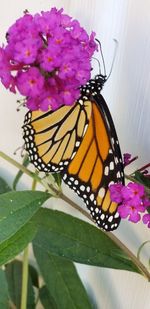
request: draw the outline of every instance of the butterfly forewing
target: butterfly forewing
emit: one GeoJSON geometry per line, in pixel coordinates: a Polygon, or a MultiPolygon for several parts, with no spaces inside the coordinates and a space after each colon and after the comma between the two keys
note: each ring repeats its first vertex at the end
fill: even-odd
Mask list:
{"type": "Polygon", "coordinates": [[[83,102],[81,99],[72,106],[63,106],[56,110],[57,111],[41,112],[42,111],[29,112],[26,114],[25,121],[23,128],[23,137],[25,141],[25,147],[29,154],[30,159],[33,164],[41,171],[50,172],[58,172],[64,170],[69,163],[79,147],[82,139],[86,131],[87,126],[90,118],[91,112],[91,102],[87,100],[83,107],[83,102]]]}

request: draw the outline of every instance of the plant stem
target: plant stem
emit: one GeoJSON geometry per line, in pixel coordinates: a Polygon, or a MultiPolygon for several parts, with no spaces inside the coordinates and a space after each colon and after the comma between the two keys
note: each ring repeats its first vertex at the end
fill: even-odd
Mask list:
{"type": "Polygon", "coordinates": [[[149,243],[150,243],[150,240],[143,242],[139,248],[137,253],[137,257],[139,261],[140,259],[140,255],[141,251],[146,244],[149,243]]]}
{"type": "Polygon", "coordinates": [[[23,266],[22,281],[22,285],[21,302],[21,309],[26,309],[27,307],[27,297],[28,281],[28,245],[24,250],[23,261],[23,266]]]}
{"type": "Polygon", "coordinates": [[[43,185],[46,190],[49,190],[49,188],[46,182],[39,177],[38,174],[39,173],[35,173],[31,171],[24,166],[13,159],[1,151],[0,152],[0,157],[1,157],[8,162],[20,170],[25,174],[32,178],[32,179],[37,182],[35,183],[41,183],[39,184],[43,185]]]}
{"type": "MultiPolygon", "coordinates": [[[[32,191],[35,191],[37,183],[37,179],[35,178],[34,177],[32,184],[32,191]]],[[[36,169],[35,171],[35,175],[38,176],[39,173],[36,169]]]]}
{"type": "MultiPolygon", "coordinates": [[[[80,207],[74,202],[71,200],[65,195],[52,186],[53,185],[43,183],[41,178],[34,173],[29,170],[2,152],[0,150],[0,156],[15,166],[21,170],[26,174],[34,179],[34,181],[38,182],[43,185],[47,190],[48,188],[53,191],[58,198],[60,198],[66,202],[81,213],[91,221],[93,222],[92,218],[91,217],[85,210],[80,207]]],[[[103,231],[110,239],[116,243],[118,247],[120,247],[130,259],[136,265],[140,272],[141,273],[150,281],[150,274],[146,268],[137,258],[114,234],[107,232],[107,233],[103,231]]],[[[126,174],[126,178],[132,180],[130,181],[134,181],[134,180],[131,176],[127,176],[126,174]]],[[[21,309],[25,309],[25,307],[21,307],[21,309]]]]}
{"type": "Polygon", "coordinates": [[[1,151],[0,152],[0,157],[1,157],[6,160],[6,161],[10,163],[17,168],[27,175],[31,177],[40,183],[42,183],[42,181],[40,177],[28,169],[24,166],[13,159],[1,151]]]}
{"type": "Polygon", "coordinates": [[[55,197],[59,198],[66,202],[72,207],[77,210],[81,213],[91,221],[93,222],[93,221],[90,215],[83,209],[70,199],[64,194],[60,191],[59,191],[51,185],[49,183],[48,185],[50,189],[51,190],[55,193],[55,197]]]}
{"type": "Polygon", "coordinates": [[[150,163],[147,164],[138,169],[137,171],[141,171],[145,170],[150,167],[150,163]]]}
{"type": "Polygon", "coordinates": [[[150,280],[150,274],[146,267],[141,263],[138,259],[124,244],[112,233],[108,232],[104,232],[109,238],[119,246],[130,259],[137,267],[139,269],[140,273],[144,275],[148,280],[149,282],[150,280]]]}
{"type": "MultiPolygon", "coordinates": [[[[28,250],[29,246],[27,246],[24,250],[23,262],[23,266],[22,281],[22,286],[21,303],[21,309],[26,309],[27,307],[27,298],[28,294],[27,296],[28,288],[28,250]]],[[[36,188],[37,181],[36,178],[34,178],[32,184],[32,190],[34,191],[36,188]]],[[[38,173],[37,171],[36,171],[35,172],[36,177],[38,173]]]]}

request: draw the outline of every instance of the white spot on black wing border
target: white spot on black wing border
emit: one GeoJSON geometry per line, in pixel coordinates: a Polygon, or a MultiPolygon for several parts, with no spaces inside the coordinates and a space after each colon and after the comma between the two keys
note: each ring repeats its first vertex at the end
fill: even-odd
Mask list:
{"type": "MultiPolygon", "coordinates": [[[[32,113],[29,111],[25,116],[23,128],[23,136],[25,143],[25,148],[29,155],[30,160],[35,166],[39,171],[55,173],[53,172],[60,172],[67,169],[67,167],[70,162],[76,154],[77,151],[79,147],[83,137],[86,132],[88,125],[88,120],[86,117],[85,127],[86,129],[84,130],[82,138],[77,136],[76,142],[74,148],[71,158],[67,160],[60,161],[58,165],[50,163],[46,164],[44,162],[40,156],[39,158],[38,151],[38,150],[34,140],[35,131],[33,127],[32,126],[31,121],[32,113]]],[[[84,107],[84,100],[80,98],[77,100],[77,104],[79,104],[84,107]]],[[[76,132],[78,123],[76,123],[76,132]]],[[[85,97],[85,101],[89,98],[85,97]]]]}
{"type": "Polygon", "coordinates": [[[80,179],[76,178],[76,176],[74,175],[68,175],[67,172],[62,172],[62,177],[65,183],[83,200],[89,210],[94,221],[97,225],[100,228],[107,231],[111,231],[115,230],[118,226],[120,222],[120,217],[118,213],[117,212],[111,213],[107,212],[109,211],[104,212],[101,207],[97,205],[96,198],[96,193],[92,192],[89,182],[88,184],[84,183],[81,183],[80,179]]]}
{"type": "Polygon", "coordinates": [[[23,136],[25,143],[25,148],[28,153],[29,157],[30,160],[39,171],[42,171],[46,173],[50,172],[54,172],[57,171],[58,166],[53,165],[49,164],[46,165],[42,159],[42,158],[39,157],[37,148],[35,143],[34,140],[35,131],[30,123],[31,116],[31,112],[28,112],[25,117],[25,119],[23,127],[23,136]]]}

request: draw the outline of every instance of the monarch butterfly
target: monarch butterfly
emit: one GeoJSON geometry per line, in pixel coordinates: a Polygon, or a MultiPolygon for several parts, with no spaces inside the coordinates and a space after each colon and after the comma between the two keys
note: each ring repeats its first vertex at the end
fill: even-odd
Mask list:
{"type": "Polygon", "coordinates": [[[29,154],[30,160],[40,171],[49,172],[60,172],[65,183],[72,189],[83,199],[93,218],[97,225],[106,231],[110,231],[116,229],[121,221],[117,209],[117,203],[110,201],[109,185],[112,183],[124,182],[124,176],[122,158],[119,144],[116,132],[112,118],[106,103],[100,92],[107,78],[103,75],[99,73],[95,78],[90,80],[85,86],[81,88],[81,97],[71,106],[62,106],[55,111],[41,112],[43,111],[30,111],[26,114],[23,128],[24,132],[23,136],[25,141],[25,147],[29,154]]]}

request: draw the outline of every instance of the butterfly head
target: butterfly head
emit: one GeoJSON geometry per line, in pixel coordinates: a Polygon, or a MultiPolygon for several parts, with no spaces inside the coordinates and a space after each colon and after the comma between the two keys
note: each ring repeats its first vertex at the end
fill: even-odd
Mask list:
{"type": "Polygon", "coordinates": [[[95,83],[98,89],[100,89],[100,91],[101,91],[104,85],[107,80],[107,76],[105,75],[99,74],[95,76],[95,83]]]}

